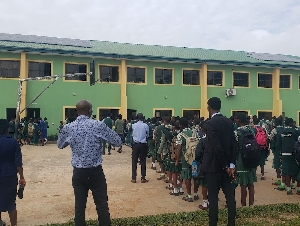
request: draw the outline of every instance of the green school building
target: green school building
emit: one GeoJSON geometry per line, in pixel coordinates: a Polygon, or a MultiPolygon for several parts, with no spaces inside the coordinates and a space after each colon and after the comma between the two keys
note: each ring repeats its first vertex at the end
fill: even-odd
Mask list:
{"type": "MultiPolygon", "coordinates": [[[[285,115],[293,118],[299,125],[300,111],[300,105],[298,101],[300,90],[300,57],[274,54],[262,54],[239,51],[230,51],[166,46],[119,43],[103,41],[91,41],[23,35],[0,34],[0,117],[9,119],[15,116],[18,92],[18,83],[19,79],[78,73],[86,73],[90,71],[90,60],[95,59],[95,74],[97,82],[90,87],[90,76],[77,76],[69,78],[60,78],[20,115],[22,117],[47,117],[50,126],[48,134],[55,134],[61,120],[76,117],[75,105],[79,99],[89,99],[93,105],[93,113],[99,119],[108,115],[121,113],[124,118],[130,118],[140,111],[147,117],[161,117],[167,115],[191,117],[208,117],[207,109],[207,99],[216,96],[222,99],[222,113],[228,117],[242,111],[250,115],[269,118],[273,116],[285,115]]],[[[47,79],[24,82],[22,91],[21,110],[53,80],[47,79]]]]}

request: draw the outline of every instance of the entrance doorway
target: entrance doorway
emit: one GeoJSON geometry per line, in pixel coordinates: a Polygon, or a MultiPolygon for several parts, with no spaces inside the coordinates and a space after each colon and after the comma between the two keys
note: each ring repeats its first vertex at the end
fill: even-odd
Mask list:
{"type": "Polygon", "coordinates": [[[39,118],[40,116],[40,108],[27,108],[27,117],[28,119],[33,118],[39,118]]]}
{"type": "Polygon", "coordinates": [[[6,108],[6,118],[9,122],[12,118],[16,118],[16,108],[6,108]]]}
{"type": "Polygon", "coordinates": [[[183,117],[189,120],[196,118],[200,118],[200,110],[183,110],[183,117]]]}
{"type": "Polygon", "coordinates": [[[157,109],[156,111],[155,109],[154,116],[154,117],[159,118],[168,117],[172,117],[172,110],[161,110],[157,109]]]}
{"type": "Polygon", "coordinates": [[[119,109],[110,109],[102,108],[104,109],[99,109],[99,116],[100,120],[102,120],[107,117],[110,117],[112,114],[112,119],[115,120],[116,120],[119,114],[119,109]]]}
{"type": "Polygon", "coordinates": [[[257,115],[259,119],[263,119],[263,118],[267,120],[270,120],[271,122],[272,118],[272,112],[258,111],[258,115],[257,115]]]}
{"type": "Polygon", "coordinates": [[[133,109],[127,109],[127,120],[134,119],[135,119],[137,114],[137,110],[133,109]]]}

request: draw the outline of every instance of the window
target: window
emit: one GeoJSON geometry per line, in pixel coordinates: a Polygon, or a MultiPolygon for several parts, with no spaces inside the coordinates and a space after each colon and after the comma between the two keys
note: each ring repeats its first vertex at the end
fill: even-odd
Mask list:
{"type": "Polygon", "coordinates": [[[100,82],[119,82],[119,67],[117,66],[104,66],[100,65],[99,67],[100,75],[100,82]]]}
{"type": "Polygon", "coordinates": [[[51,76],[51,63],[41,62],[28,62],[28,77],[30,78],[43,77],[47,76],[51,76]]]}
{"type": "Polygon", "coordinates": [[[258,115],[256,116],[260,119],[264,119],[269,120],[271,121],[272,119],[272,112],[260,111],[258,111],[258,115]]]}
{"type": "Polygon", "coordinates": [[[145,83],[145,68],[129,67],[127,67],[127,82],[130,83],[145,83]]]}
{"type": "Polygon", "coordinates": [[[103,120],[104,118],[112,116],[112,119],[115,120],[116,120],[119,113],[119,109],[99,109],[99,112],[100,120],[103,120]]]}
{"type": "Polygon", "coordinates": [[[173,74],[173,70],[171,69],[161,69],[155,68],[155,84],[172,84],[173,80],[172,82],[173,77],[172,74],[173,74]]]}
{"type": "Polygon", "coordinates": [[[249,87],[249,73],[243,72],[233,72],[233,86],[245,87],[249,87]]]}
{"type": "Polygon", "coordinates": [[[245,113],[248,117],[248,111],[232,111],[232,116],[235,117],[239,114],[241,113],[245,113]]]}
{"type": "MultiPolygon", "coordinates": [[[[87,65],[85,64],[76,64],[66,63],[65,66],[65,74],[83,73],[87,73],[87,65]]],[[[87,81],[87,75],[78,75],[80,76],[66,77],[65,76],[65,80],[74,80],[83,81],[87,81]]]]}
{"type": "Polygon", "coordinates": [[[183,117],[189,119],[200,118],[200,110],[183,110],[183,117]]]}
{"type": "Polygon", "coordinates": [[[168,117],[172,117],[172,110],[161,110],[157,109],[156,111],[155,109],[154,115],[155,113],[154,117],[159,118],[168,117]]]}
{"type": "Polygon", "coordinates": [[[280,75],[280,88],[290,88],[291,84],[290,77],[291,79],[290,75],[280,75]]]}
{"type": "Polygon", "coordinates": [[[258,73],[258,87],[267,88],[272,88],[272,74],[270,74],[258,73]]]}
{"type": "Polygon", "coordinates": [[[3,78],[19,78],[20,76],[20,61],[14,60],[0,60],[0,77],[3,78]]]}
{"type": "Polygon", "coordinates": [[[200,71],[198,70],[183,70],[183,84],[188,85],[200,85],[200,71]]]}
{"type": "Polygon", "coordinates": [[[73,108],[65,108],[65,119],[68,119],[69,122],[72,122],[76,120],[77,116],[77,112],[75,107],[73,108]]]}
{"type": "Polygon", "coordinates": [[[207,74],[207,85],[222,86],[223,83],[222,79],[223,81],[223,72],[221,71],[208,71],[207,74]]]}
{"type": "Polygon", "coordinates": [[[137,110],[133,109],[127,109],[127,117],[128,121],[130,119],[135,119],[137,114],[137,110]]]}

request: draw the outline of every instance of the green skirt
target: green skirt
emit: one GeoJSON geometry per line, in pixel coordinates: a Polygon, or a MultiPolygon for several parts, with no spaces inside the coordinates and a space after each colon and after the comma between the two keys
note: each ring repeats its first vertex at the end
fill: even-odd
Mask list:
{"type": "Polygon", "coordinates": [[[198,185],[203,187],[207,187],[207,182],[205,177],[198,179],[197,182],[198,185]]]}
{"type": "Polygon", "coordinates": [[[148,140],[149,154],[151,157],[156,158],[155,144],[153,140],[148,140]]]}
{"type": "Polygon", "coordinates": [[[273,168],[276,170],[280,169],[281,167],[280,157],[279,152],[275,151],[273,153],[274,157],[273,162],[273,168]]]}
{"type": "Polygon", "coordinates": [[[244,171],[237,171],[236,174],[236,179],[235,183],[238,185],[245,185],[254,184],[252,183],[257,182],[257,178],[256,173],[254,169],[250,169],[252,170],[244,171]]]}
{"type": "Polygon", "coordinates": [[[282,158],[282,176],[286,176],[286,175],[290,176],[295,177],[299,174],[299,168],[298,164],[297,164],[294,156],[292,155],[287,155],[289,156],[283,155],[282,158]]]}
{"type": "Polygon", "coordinates": [[[177,166],[175,166],[175,162],[174,161],[170,161],[169,164],[169,172],[174,173],[181,173],[182,169],[182,164],[180,161],[177,166]]]}
{"type": "Polygon", "coordinates": [[[180,178],[184,180],[188,180],[192,179],[192,166],[189,164],[187,162],[184,157],[184,154],[183,154],[181,159],[182,161],[182,169],[181,173],[180,178]]]}

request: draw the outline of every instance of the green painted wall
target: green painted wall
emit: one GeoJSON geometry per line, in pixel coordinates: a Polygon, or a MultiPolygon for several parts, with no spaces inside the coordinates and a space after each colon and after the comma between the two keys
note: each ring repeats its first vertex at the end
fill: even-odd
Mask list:
{"type": "Polygon", "coordinates": [[[300,95],[300,91],[298,86],[299,82],[298,78],[300,75],[300,71],[292,70],[282,69],[280,73],[281,74],[291,74],[292,76],[292,89],[280,89],[280,95],[282,102],[282,108],[284,113],[285,111],[285,116],[293,118],[297,123],[299,126],[300,121],[298,113],[300,110],[300,100],[299,102],[300,95]]]}
{"type": "MultiPolygon", "coordinates": [[[[6,118],[6,108],[16,108],[17,101],[18,81],[17,79],[4,79],[0,78],[0,118],[6,118]]],[[[16,53],[0,52],[0,59],[20,59],[20,53],[16,53]]]]}
{"type": "Polygon", "coordinates": [[[208,86],[208,98],[215,96],[221,98],[222,104],[222,113],[230,118],[231,114],[231,110],[239,111],[240,110],[250,110],[250,114],[257,115],[257,110],[264,111],[272,111],[273,107],[273,90],[265,88],[258,88],[257,79],[259,72],[272,73],[272,69],[252,67],[248,67],[224,66],[213,66],[209,65],[208,70],[224,70],[223,77],[224,75],[223,87],[213,86],[208,86]],[[233,71],[250,72],[250,88],[234,87],[237,91],[237,95],[230,97],[225,97],[225,89],[232,88],[233,82],[233,71]]]}
{"type": "MultiPolygon", "coordinates": [[[[195,64],[130,61],[125,64],[132,66],[141,66],[146,67],[147,77],[147,85],[127,84],[127,109],[135,109],[139,112],[143,112],[146,117],[152,117],[154,108],[159,109],[163,108],[168,109],[174,109],[174,115],[182,116],[182,109],[200,109],[201,105],[201,86],[182,86],[182,72],[183,68],[200,69],[201,65],[195,64]],[[174,85],[154,85],[154,67],[170,68],[174,68],[174,85]]],[[[89,82],[70,82],[60,79],[30,106],[32,108],[41,108],[41,117],[47,117],[50,125],[49,134],[55,134],[59,123],[64,117],[63,106],[75,106],[78,100],[83,99],[89,99],[93,104],[93,112],[99,117],[98,107],[120,108],[120,95],[121,90],[120,83],[98,83],[91,87],[89,86],[89,82]],[[76,92],[76,96],[72,95],[76,92]]],[[[208,70],[224,70],[224,84],[222,87],[212,86],[208,86],[208,98],[215,96],[221,97],[222,103],[222,111],[224,115],[231,116],[231,110],[250,110],[251,115],[257,114],[257,110],[266,111],[272,111],[273,107],[273,89],[257,88],[257,72],[272,73],[273,69],[252,67],[236,67],[220,65],[218,66],[209,65],[208,70]],[[237,90],[237,95],[233,97],[225,97],[225,88],[232,88],[232,69],[235,71],[245,71],[250,72],[250,88],[243,88],[235,87],[237,90]]],[[[281,70],[281,74],[292,74],[293,78],[292,84],[293,90],[279,90],[283,104],[283,110],[287,116],[292,117],[299,122],[298,115],[300,108],[298,100],[299,95],[298,84],[298,75],[300,75],[300,71],[288,70],[281,70]]],[[[6,118],[6,108],[16,108],[18,80],[0,79],[0,118],[6,118]]],[[[90,63],[91,58],[29,54],[27,54],[27,59],[35,61],[40,60],[52,62],[52,71],[53,75],[60,75],[64,74],[64,62],[90,63]]],[[[27,103],[43,90],[51,81],[31,81],[27,83],[27,103]]],[[[120,60],[100,59],[96,59],[96,72],[99,77],[98,64],[120,65],[120,60]]],[[[20,58],[20,54],[8,53],[0,53],[0,58],[20,58]]],[[[201,109],[203,112],[207,109],[201,109]]]]}

